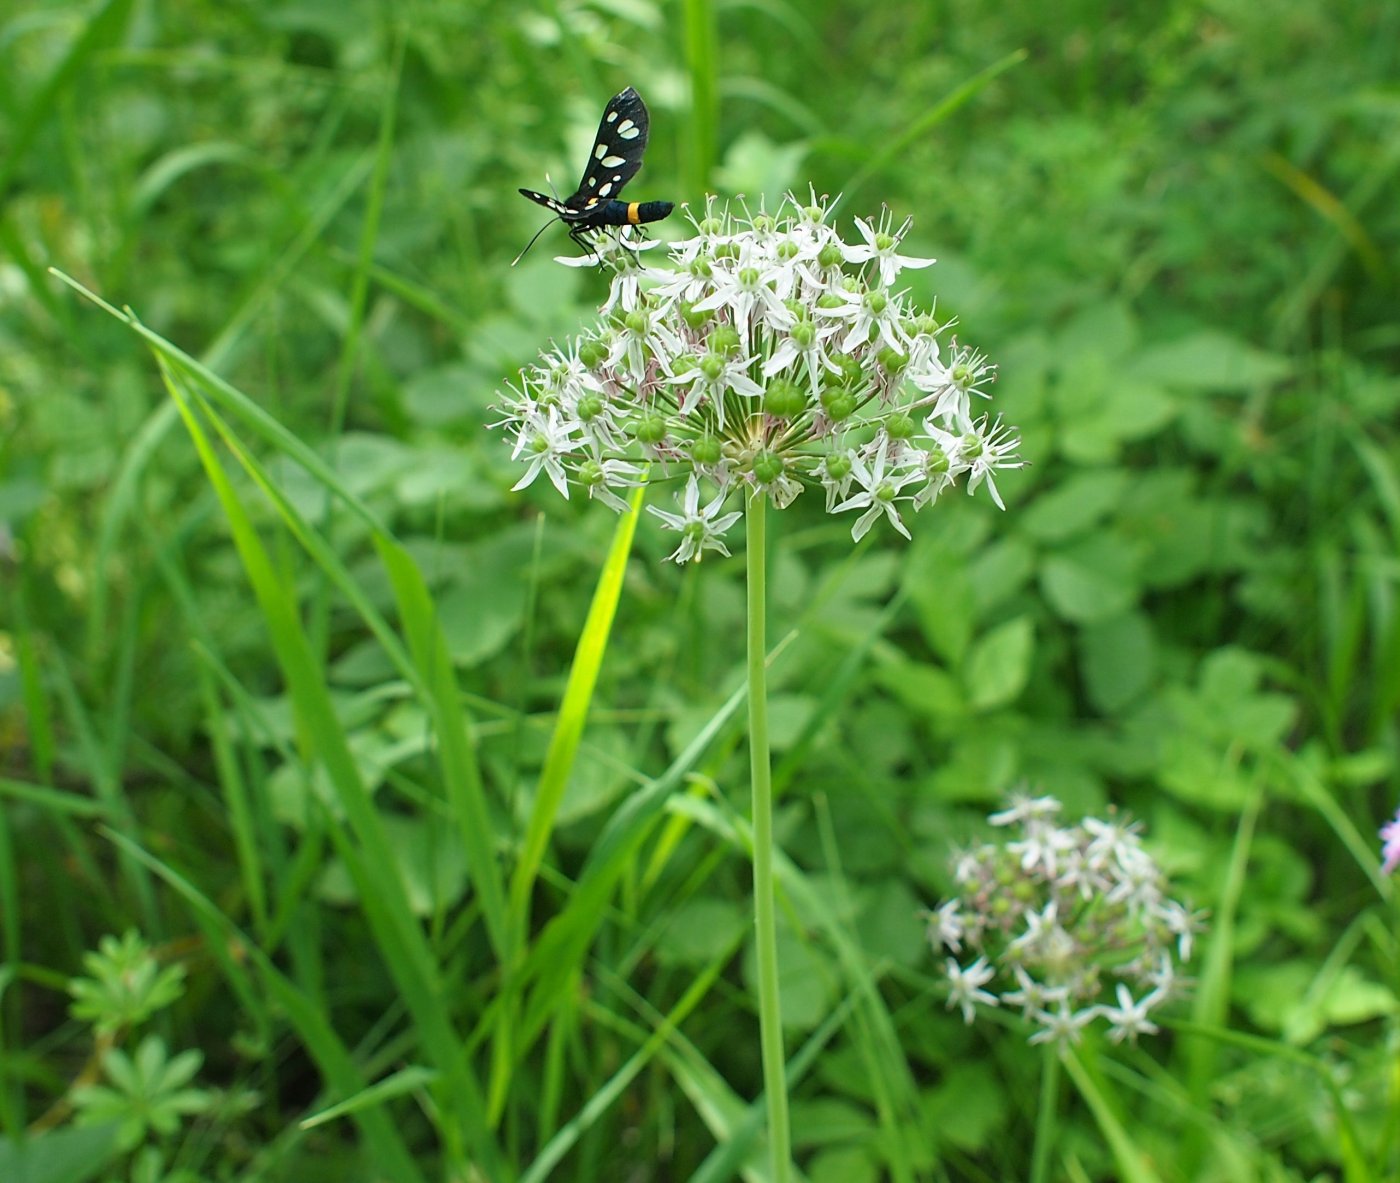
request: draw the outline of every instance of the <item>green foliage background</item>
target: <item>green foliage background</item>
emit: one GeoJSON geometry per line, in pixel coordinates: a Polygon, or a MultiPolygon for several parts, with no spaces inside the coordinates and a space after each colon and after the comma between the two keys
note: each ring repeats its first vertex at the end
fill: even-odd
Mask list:
{"type": "Polygon", "coordinates": [[[1145,820],[1153,849],[1213,920],[1188,1031],[1092,1059],[1114,1120],[1064,1098],[1055,1177],[1124,1178],[1114,1122],[1157,1178],[1200,1179],[1400,1178],[1397,910],[1372,837],[1396,806],[1400,691],[1397,246],[1400,242],[1400,8],[1390,3],[810,3],[203,2],[20,2],[0,22],[0,907],[3,923],[1,1133],[66,1123],[63,1097],[94,1055],[90,1031],[67,1015],[64,986],[101,935],[137,928],[188,971],[188,990],[158,1028],[168,1045],[204,1051],[200,1081],[230,1104],[160,1140],[158,1166],[92,1154],[63,1178],[534,1178],[603,1179],[759,1178],[742,741],[730,697],[742,681],[742,558],[676,571],[651,523],[640,525],[591,711],[522,931],[508,931],[488,893],[516,867],[556,714],[616,519],[538,485],[520,495],[490,407],[503,380],[593,312],[603,281],[552,263],[562,231],[508,267],[541,218],[516,186],[569,185],[607,96],[635,84],[652,108],[652,144],[634,196],[700,203],[705,194],[842,193],[842,214],[912,214],[911,251],[941,260],[910,283],[1001,366],[995,395],[1032,465],[1001,482],[1009,512],[961,498],[851,551],[848,526],[803,503],[776,519],[774,725],[785,871],[785,990],[800,1161],[812,1181],[1026,1178],[1042,1062],[1015,1027],[967,1027],[945,1011],[918,913],[948,888],[946,857],[1011,786],[1027,782],[1085,813],[1116,805],[1145,820]],[[215,373],[248,399],[217,453],[233,475],[223,499],[176,409],[210,391],[215,373]],[[158,371],[147,339],[73,295],[46,268],[69,274],[206,367],[158,371]],[[454,775],[436,761],[457,692],[474,729],[454,775]],[[367,623],[377,612],[405,635],[406,665],[367,623]],[[300,1118],[359,1095],[351,1114],[302,1130],[300,1118]],[[260,577],[238,536],[240,511],[266,562],[260,577]],[[288,524],[307,522],[344,577],[288,524]],[[290,651],[312,691],[288,689],[290,651]]]}

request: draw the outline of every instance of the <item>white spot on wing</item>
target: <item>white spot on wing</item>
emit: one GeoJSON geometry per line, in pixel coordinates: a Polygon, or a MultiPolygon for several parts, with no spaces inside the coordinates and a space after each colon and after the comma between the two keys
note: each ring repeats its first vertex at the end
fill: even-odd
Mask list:
{"type": "Polygon", "coordinates": [[[618,112],[614,110],[607,112],[605,122],[612,123],[616,121],[618,117],[618,112]]]}
{"type": "MultiPolygon", "coordinates": [[[[616,155],[600,156],[601,162],[605,167],[614,168],[626,161],[624,157],[616,155]]],[[[600,145],[599,151],[600,155],[604,150],[600,145]]]]}
{"type": "Polygon", "coordinates": [[[612,191],[613,185],[609,183],[599,187],[598,193],[600,197],[607,197],[612,191]]]}
{"type": "Polygon", "coordinates": [[[640,133],[640,129],[629,120],[618,126],[617,133],[620,138],[630,140],[636,139],[640,133]]]}

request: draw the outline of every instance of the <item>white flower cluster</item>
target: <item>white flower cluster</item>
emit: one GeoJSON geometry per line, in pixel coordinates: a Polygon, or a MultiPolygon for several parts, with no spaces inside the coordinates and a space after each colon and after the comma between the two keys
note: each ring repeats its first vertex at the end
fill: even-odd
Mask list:
{"type": "Polygon", "coordinates": [[[528,367],[503,399],[503,420],[516,458],[527,464],[517,490],[545,474],[565,498],[572,483],[619,512],[624,491],[639,484],[649,466],[686,479],[678,513],[652,512],[683,537],[672,558],[685,562],[713,549],[728,554],[721,536],[739,515],[720,511],[736,487],[765,494],[781,509],[807,485],[822,487],[828,512],[862,511],[851,532],[859,540],[880,516],[908,538],[901,510],[918,510],[963,478],[970,493],[984,482],[999,507],[994,471],[1020,467],[1013,433],[972,408],[995,374],[982,353],[941,339],[946,329],[894,287],[902,270],[932,263],[898,253],[909,222],[854,220],[862,241],[847,244],[830,224],[831,206],[813,197],[806,205],[789,196],[777,212],[736,215],[709,202],[693,237],[669,246],[670,267],[649,266],[642,251],[661,244],[599,234],[596,255],[568,262],[610,266],[614,274],[601,325],[528,367]],[[701,481],[717,492],[702,505],[701,481]]]}
{"type": "Polygon", "coordinates": [[[1188,962],[1203,918],[1167,896],[1164,875],[1140,843],[1138,825],[1090,818],[1068,827],[1053,820],[1061,807],[1055,798],[1015,795],[1006,810],[992,815],[989,822],[1013,831],[1007,840],[956,855],[953,866],[960,893],[930,914],[929,935],[935,950],[945,949],[962,959],[947,956],[945,966],[950,985],[948,1007],[959,1007],[966,1022],[972,1023],[978,1005],[1017,1007],[1037,1028],[1030,1042],[1077,1043],[1084,1027],[1098,1017],[1107,1020],[1109,1037],[1117,1042],[1158,1031],[1148,1014],[1183,988],[1177,965],[1188,962]]]}

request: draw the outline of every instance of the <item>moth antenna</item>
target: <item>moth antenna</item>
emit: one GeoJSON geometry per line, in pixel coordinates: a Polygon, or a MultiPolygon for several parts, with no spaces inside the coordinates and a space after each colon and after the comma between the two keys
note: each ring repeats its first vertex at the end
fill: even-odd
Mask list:
{"type": "Polygon", "coordinates": [[[548,221],[534,234],[525,247],[516,257],[512,262],[511,266],[514,267],[525,255],[543,233],[556,221],[560,220],[557,216],[548,221]]]}
{"type": "Polygon", "coordinates": [[[556,200],[560,200],[559,195],[552,182],[552,179],[548,173],[546,173],[546,182],[556,200]]]}

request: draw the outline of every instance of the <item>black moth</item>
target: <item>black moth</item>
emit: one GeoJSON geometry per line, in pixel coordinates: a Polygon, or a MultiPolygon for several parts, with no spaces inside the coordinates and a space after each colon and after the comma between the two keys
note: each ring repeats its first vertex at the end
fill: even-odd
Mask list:
{"type": "MultiPolygon", "coordinates": [[[[650,132],[647,107],[635,89],[628,87],[610,100],[605,109],[586,168],[575,193],[563,201],[522,187],[520,194],[549,209],[568,226],[570,235],[586,252],[593,253],[585,233],[602,228],[643,225],[667,218],[675,206],[670,201],[622,202],[616,197],[640,168],[650,132]]],[[[520,259],[549,224],[545,224],[514,262],[520,259]]]]}

